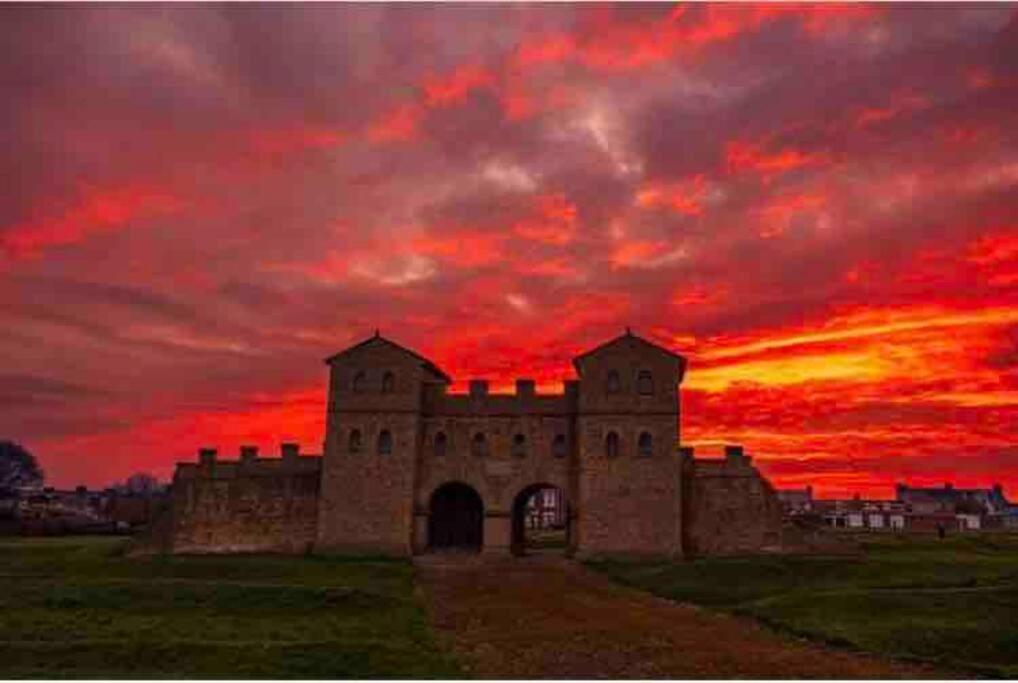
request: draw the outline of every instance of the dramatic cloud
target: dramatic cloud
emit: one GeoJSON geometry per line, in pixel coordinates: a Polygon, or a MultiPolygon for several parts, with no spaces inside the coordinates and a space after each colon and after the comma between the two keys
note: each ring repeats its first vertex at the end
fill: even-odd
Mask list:
{"type": "Polygon", "coordinates": [[[1018,498],[1018,119],[1018,13],[1012,5],[659,5],[206,5],[0,7],[4,39],[0,223],[0,311],[7,333],[0,341],[0,434],[35,450],[56,485],[103,484],[142,469],[164,476],[205,443],[230,451],[249,441],[273,452],[284,439],[320,451],[326,380],[321,359],[377,329],[433,358],[459,381],[482,375],[504,390],[525,374],[550,391],[572,376],[571,356],[630,327],[691,357],[683,401],[683,438],[707,451],[724,442],[742,442],[779,485],[813,482],[823,495],[889,495],[896,480],[1003,486],[1018,498]]]}

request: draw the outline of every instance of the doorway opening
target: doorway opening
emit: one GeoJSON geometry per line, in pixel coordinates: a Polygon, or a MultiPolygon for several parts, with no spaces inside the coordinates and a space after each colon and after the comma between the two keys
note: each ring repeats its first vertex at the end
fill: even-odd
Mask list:
{"type": "Polygon", "coordinates": [[[479,551],[483,545],[484,507],[480,496],[471,486],[458,482],[451,482],[440,487],[432,494],[429,509],[428,532],[428,547],[432,550],[452,550],[479,551]]]}
{"type": "Polygon", "coordinates": [[[538,553],[566,553],[570,547],[571,534],[570,513],[566,495],[562,489],[554,485],[541,483],[526,487],[514,499],[512,511],[512,550],[514,554],[519,555],[538,553]]]}

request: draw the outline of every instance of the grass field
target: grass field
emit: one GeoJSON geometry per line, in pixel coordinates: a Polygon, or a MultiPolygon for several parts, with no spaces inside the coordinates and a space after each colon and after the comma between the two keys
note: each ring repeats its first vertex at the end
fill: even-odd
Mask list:
{"type": "MultiPolygon", "coordinates": [[[[41,539],[0,539],[0,677],[388,678],[461,677],[462,670],[438,648],[415,594],[412,565],[404,561],[370,558],[256,556],[126,557],[124,539],[74,537],[41,539]]],[[[687,563],[601,562],[590,564],[616,580],[673,599],[755,617],[781,630],[877,654],[931,662],[965,673],[1018,678],[1018,536],[990,535],[926,539],[888,535],[867,538],[861,557],[751,557],[701,560],[687,563]]]]}
{"type": "Polygon", "coordinates": [[[939,539],[896,536],[871,536],[864,539],[864,554],[859,557],[832,557],[782,556],[709,559],[686,563],[595,562],[589,565],[624,584],[644,589],[667,598],[754,617],[787,632],[882,655],[931,662],[966,673],[1018,678],[1018,536],[986,534],[939,539]]]}
{"type": "Polygon", "coordinates": [[[0,677],[135,677],[276,678],[455,677],[460,673],[453,661],[439,652],[414,594],[412,568],[408,562],[370,558],[284,557],[270,556],[125,558],[123,539],[76,538],[0,540],[0,677]]]}

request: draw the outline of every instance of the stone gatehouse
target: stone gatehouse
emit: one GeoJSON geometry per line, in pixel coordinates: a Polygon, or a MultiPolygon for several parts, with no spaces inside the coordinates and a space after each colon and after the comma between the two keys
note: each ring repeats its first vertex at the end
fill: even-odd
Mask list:
{"type": "Polygon", "coordinates": [[[198,463],[178,463],[173,485],[172,546],[176,552],[283,551],[360,552],[408,555],[451,546],[501,553],[518,552],[522,546],[525,505],[535,492],[554,486],[565,504],[567,552],[580,555],[641,554],[673,557],[759,551],[779,545],[780,511],[773,489],[737,446],[727,447],[725,459],[699,459],[680,445],[680,386],[688,365],[682,356],[628,332],[573,359],[578,379],[566,382],[562,394],[537,394],[533,380],[519,379],[514,394],[491,394],[484,380],[471,380],[467,394],[448,393],[451,378],[432,362],[378,334],[325,360],[330,371],[323,456],[302,456],[294,445],[284,444],[281,458],[260,458],[253,447],[242,448],[239,460],[220,461],[214,449],[201,449],[198,463]]]}

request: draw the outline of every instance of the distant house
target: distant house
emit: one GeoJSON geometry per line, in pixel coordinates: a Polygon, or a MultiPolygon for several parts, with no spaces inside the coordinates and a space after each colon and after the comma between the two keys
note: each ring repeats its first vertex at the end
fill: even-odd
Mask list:
{"type": "Polygon", "coordinates": [[[852,511],[847,514],[847,526],[850,528],[863,528],[865,525],[865,517],[861,511],[852,511]]]}
{"type": "Polygon", "coordinates": [[[903,512],[900,511],[896,512],[892,512],[888,517],[889,528],[893,531],[903,531],[905,528],[905,524],[906,516],[903,512]]]}
{"type": "Polygon", "coordinates": [[[885,530],[898,531],[905,528],[906,511],[904,506],[896,501],[863,499],[857,495],[854,499],[831,500],[817,500],[813,502],[813,507],[823,518],[826,524],[831,527],[861,530],[885,530]]]}
{"type": "Polygon", "coordinates": [[[148,492],[135,494],[114,489],[90,490],[83,485],[71,490],[61,490],[51,487],[17,491],[12,500],[0,496],[0,519],[4,516],[3,511],[10,507],[9,522],[3,526],[7,533],[17,533],[30,535],[74,533],[107,533],[115,531],[125,532],[148,523],[166,496],[166,486],[148,492]]]}
{"type": "Polygon", "coordinates": [[[101,499],[96,493],[88,491],[86,487],[80,486],[72,490],[60,490],[50,487],[28,493],[20,497],[17,514],[26,529],[32,532],[47,533],[78,530],[102,522],[101,499]]]}
{"type": "Polygon", "coordinates": [[[956,514],[956,518],[958,522],[960,530],[967,531],[976,531],[982,529],[982,516],[978,514],[956,514]]]}
{"type": "Polygon", "coordinates": [[[950,483],[946,483],[941,487],[910,487],[900,482],[896,487],[897,500],[907,504],[914,513],[954,512],[962,514],[993,515],[1003,514],[1012,507],[1005,497],[1001,485],[997,484],[987,489],[968,489],[956,488],[950,483]]]}
{"type": "MultiPolygon", "coordinates": [[[[985,489],[978,488],[970,489],[956,488],[950,483],[946,483],[941,487],[911,487],[900,483],[896,487],[897,498],[908,505],[913,515],[954,516],[948,528],[956,528],[961,531],[976,531],[986,528],[1018,528],[1018,519],[1013,505],[1005,498],[1001,484],[985,489]]],[[[937,522],[944,525],[944,519],[937,522]]]]}
{"type": "Polygon", "coordinates": [[[538,490],[530,499],[527,504],[526,515],[526,523],[528,529],[541,529],[564,528],[566,520],[566,507],[563,493],[560,489],[554,488],[538,490]]]}
{"type": "Polygon", "coordinates": [[[776,494],[786,516],[794,516],[813,512],[813,489],[811,485],[800,489],[777,489],[776,494]]]}
{"type": "Polygon", "coordinates": [[[881,500],[863,499],[858,496],[849,500],[816,500],[812,502],[813,509],[822,515],[826,524],[831,527],[859,530],[930,533],[945,532],[974,532],[989,528],[1018,528],[1018,510],[1007,501],[1000,485],[985,489],[959,489],[947,484],[942,487],[910,487],[904,484],[897,484],[895,500],[881,500]]]}

